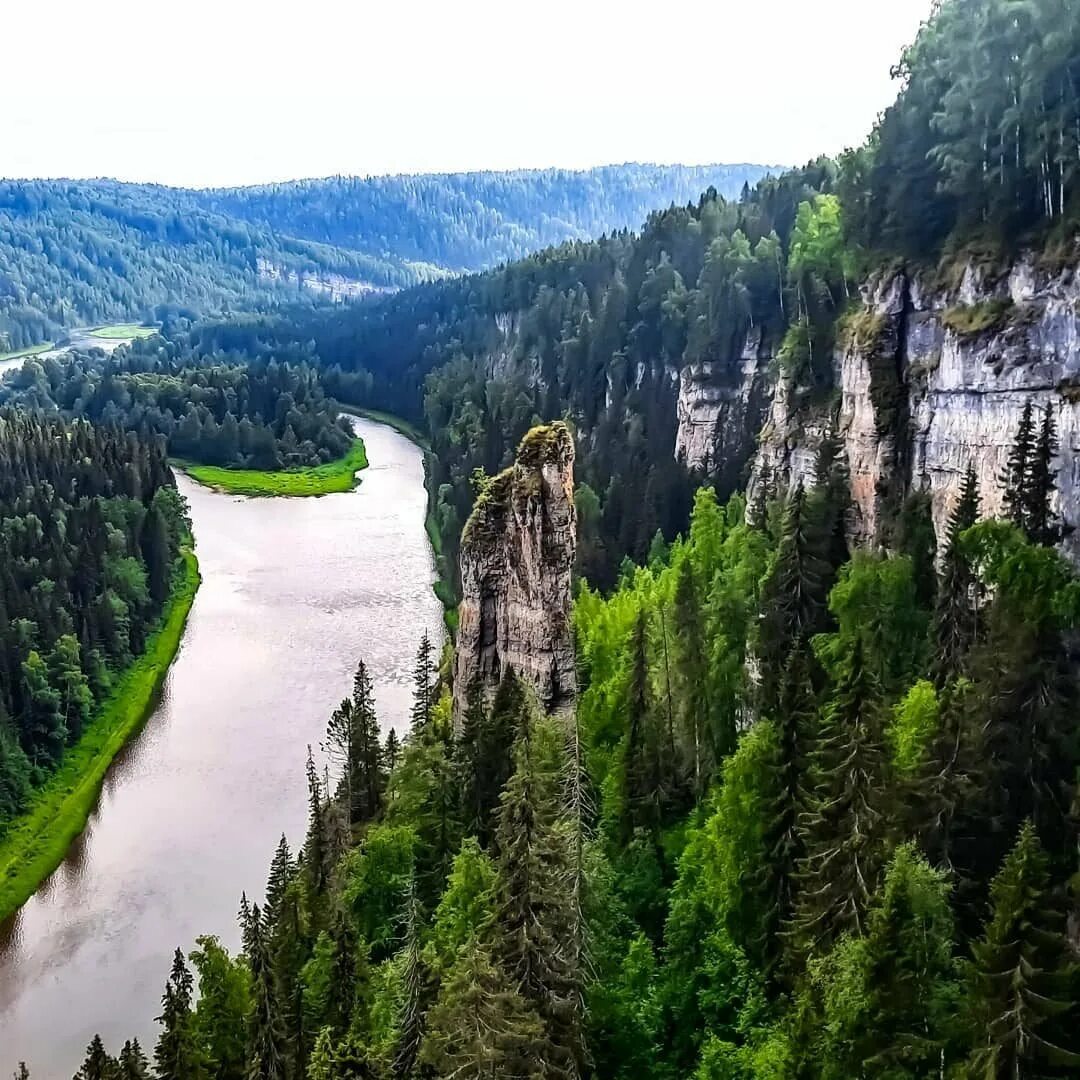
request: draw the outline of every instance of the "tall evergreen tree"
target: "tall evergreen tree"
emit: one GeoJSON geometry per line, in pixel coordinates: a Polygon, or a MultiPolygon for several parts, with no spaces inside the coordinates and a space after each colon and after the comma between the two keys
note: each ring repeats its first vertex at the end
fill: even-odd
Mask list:
{"type": "Polygon", "coordinates": [[[205,1073],[201,1054],[193,1036],[192,1012],[193,978],[180,948],[175,951],[172,967],[162,999],[162,1013],[155,1019],[163,1026],[154,1051],[155,1071],[158,1080],[201,1080],[205,1073]]]}
{"type": "Polygon", "coordinates": [[[125,1041],[118,1058],[119,1072],[119,1080],[149,1080],[150,1074],[149,1063],[137,1039],[125,1041]]]}
{"type": "Polygon", "coordinates": [[[288,1075],[288,1055],[280,1002],[267,942],[267,934],[258,905],[254,905],[251,912],[249,939],[246,950],[252,984],[252,1007],[248,1021],[247,1072],[248,1080],[284,1080],[288,1075]]]}
{"type": "Polygon", "coordinates": [[[413,737],[420,737],[430,730],[433,709],[436,702],[436,685],[434,663],[434,649],[426,629],[422,636],[417,652],[413,678],[413,702],[410,715],[411,731],[413,737]]]}
{"type": "Polygon", "coordinates": [[[976,578],[959,546],[959,535],[977,522],[979,514],[979,496],[977,478],[973,468],[969,466],[965,476],[958,501],[949,518],[938,588],[933,625],[934,643],[933,665],[936,683],[940,689],[950,679],[962,673],[964,660],[975,641],[977,633],[976,578]]]}
{"type": "Polygon", "coordinates": [[[414,875],[411,881],[406,907],[403,980],[404,996],[398,1020],[399,1033],[393,1058],[392,1071],[396,1080],[407,1080],[414,1075],[423,1036],[427,1008],[428,972],[422,953],[421,933],[422,923],[422,912],[414,875]]]}
{"type": "Polygon", "coordinates": [[[115,1080],[118,1075],[118,1063],[105,1050],[100,1035],[95,1034],[87,1049],[83,1064],[75,1075],[74,1080],[115,1080]]]}
{"type": "Polygon", "coordinates": [[[973,1048],[969,1062],[969,1075],[976,1077],[1034,1077],[1075,1075],[1080,1065],[1080,1045],[1071,1016],[1076,1012],[1076,964],[1064,932],[1065,920],[1051,888],[1046,858],[1033,825],[1026,823],[991,888],[992,912],[983,937],[973,947],[973,961],[970,968],[969,1011],[973,1048]]]}
{"type": "Polygon", "coordinates": [[[1024,508],[1027,532],[1034,544],[1052,545],[1061,538],[1061,525],[1055,518],[1052,507],[1053,496],[1056,488],[1053,463],[1058,451],[1058,442],[1052,408],[1049,404],[1045,410],[1030,464],[1024,508]]]}
{"type": "Polygon", "coordinates": [[[867,908],[876,886],[884,855],[884,764],[878,689],[864,661],[862,644],[858,639],[836,673],[835,688],[823,712],[811,754],[807,787],[811,794],[808,808],[800,820],[801,844],[805,853],[799,865],[794,940],[801,954],[810,955],[845,931],[863,935],[867,908]]]}
{"type": "Polygon", "coordinates": [[[535,760],[530,725],[526,724],[518,741],[517,768],[503,793],[498,834],[498,884],[497,945],[499,959],[518,992],[537,1009],[545,1029],[544,1059],[551,1076],[576,1077],[581,1074],[583,1056],[582,1035],[578,1023],[575,977],[568,962],[567,943],[573,917],[567,901],[565,886],[568,856],[564,834],[557,828],[557,804],[552,779],[543,775],[535,760]]]}
{"type": "Polygon", "coordinates": [[[1036,452],[1034,423],[1031,403],[1028,399],[1023,408],[1012,448],[1007,459],[1005,470],[1001,479],[1004,489],[1004,508],[1006,517],[1021,529],[1026,531],[1029,525],[1029,509],[1031,505],[1031,470],[1036,452]]]}

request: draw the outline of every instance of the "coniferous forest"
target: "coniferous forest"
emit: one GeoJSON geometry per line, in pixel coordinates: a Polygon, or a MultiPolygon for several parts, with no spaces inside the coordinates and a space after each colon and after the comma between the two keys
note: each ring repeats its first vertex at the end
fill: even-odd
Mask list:
{"type": "MultiPolygon", "coordinates": [[[[452,720],[450,665],[425,635],[417,648],[408,731],[383,733],[363,659],[318,748],[307,751],[307,835],[281,838],[262,882],[237,899],[241,949],[233,955],[212,935],[180,943],[162,985],[155,1046],[90,1044],[76,1080],[495,1080],[854,1080],[1037,1080],[1080,1076],[1080,665],[1080,577],[1059,550],[1059,438],[1052,412],[1028,404],[1011,436],[1000,514],[972,464],[936,538],[924,499],[912,498],[865,548],[851,545],[851,483],[840,437],[824,432],[811,478],[782,489],[765,477],[747,497],[748,459],[762,420],[752,409],[715,458],[691,472],[673,453],[678,422],[671,374],[706,363],[734,386],[750,342],[801,408],[836,402],[835,350],[867,328],[855,303],[859,284],[881,266],[901,264],[950,279],[973,262],[993,272],[1023,250],[1047,267],[1075,262],[1080,192],[1080,6],[1070,0],[942,0],[898,64],[899,94],[862,147],[745,186],[736,199],[714,190],[651,214],[640,232],[573,240],[488,272],[424,283],[378,300],[331,310],[302,305],[215,321],[169,318],[163,336],[102,357],[29,365],[5,387],[0,432],[0,824],[53,766],[160,612],[186,526],[165,451],[226,463],[323,461],[343,435],[334,401],[397,412],[429,433],[429,509],[443,543],[443,578],[455,575],[460,533],[476,498],[537,422],[565,418],[576,433],[578,542],[573,615],[579,694],[571,716],[545,717],[528,686],[507,669],[490,697],[470,686],[464,715],[452,720]]],[[[256,226],[313,228],[325,189],[213,193],[214,213],[237,213],[256,226]]],[[[471,268],[471,248],[453,229],[438,234],[439,258],[471,268]]],[[[889,387],[870,383],[876,422],[889,431],[889,387]]],[[[344,223],[312,242],[347,243],[344,223]]]]}
{"type": "Polygon", "coordinates": [[[0,409],[0,834],[77,740],[118,675],[140,654],[168,599],[180,549],[188,528],[184,504],[175,488],[161,440],[124,432],[113,424],[95,425],[0,409]]]}

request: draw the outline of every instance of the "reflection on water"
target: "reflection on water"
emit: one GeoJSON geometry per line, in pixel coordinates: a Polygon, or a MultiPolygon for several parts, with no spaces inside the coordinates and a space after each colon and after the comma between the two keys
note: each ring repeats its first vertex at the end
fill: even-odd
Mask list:
{"type": "Polygon", "coordinates": [[[199,933],[216,933],[232,949],[240,944],[234,914],[242,890],[260,896],[270,856],[283,830],[296,846],[306,830],[306,794],[303,770],[307,744],[318,745],[329,711],[349,691],[356,660],[362,655],[372,672],[382,726],[403,726],[408,714],[412,658],[422,630],[440,634],[440,608],[430,589],[435,574],[423,527],[425,498],[420,451],[386,426],[359,420],[371,464],[356,492],[316,499],[254,500],[212,493],[181,477],[178,482],[190,501],[203,580],[159,706],[140,735],[116,758],[88,827],[61,867],[0,933],[0,1077],[25,1058],[35,1078],[56,1080],[72,1075],[95,1031],[114,1052],[132,1035],[152,1047],[160,996],[174,947],[190,948],[199,933]]]}

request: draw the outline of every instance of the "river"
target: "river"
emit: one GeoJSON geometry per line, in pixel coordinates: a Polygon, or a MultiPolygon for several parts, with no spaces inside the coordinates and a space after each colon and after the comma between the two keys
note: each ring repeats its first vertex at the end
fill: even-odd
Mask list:
{"type": "Polygon", "coordinates": [[[295,848],[303,840],[306,818],[305,756],[307,744],[318,745],[330,710],[349,691],[356,661],[363,656],[372,673],[382,727],[404,727],[409,707],[414,653],[424,628],[441,641],[441,607],[431,591],[435,568],[424,530],[425,499],[421,451],[386,425],[356,420],[371,464],[353,493],[303,499],[250,499],[214,493],[180,476],[179,485],[190,503],[203,581],[159,704],[143,731],[114,761],[90,824],[61,867],[0,933],[0,1077],[26,1059],[35,1080],[66,1080],[78,1068],[89,1039],[98,1031],[114,1054],[125,1039],[137,1035],[149,1054],[156,1037],[160,997],[175,947],[190,948],[199,933],[217,934],[232,950],[240,944],[235,914],[242,889],[261,899],[269,860],[283,830],[295,848]]]}

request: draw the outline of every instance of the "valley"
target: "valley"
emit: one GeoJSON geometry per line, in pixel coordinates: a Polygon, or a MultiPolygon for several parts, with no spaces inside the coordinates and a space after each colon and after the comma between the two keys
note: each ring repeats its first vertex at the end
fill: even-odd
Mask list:
{"type": "Polygon", "coordinates": [[[381,424],[359,419],[355,424],[371,458],[360,489],[319,499],[255,500],[220,495],[181,479],[181,491],[190,502],[202,582],[156,710],[112,764],[85,832],[37,895],[0,929],[0,1047],[18,1049],[44,1077],[66,1075],[96,1031],[113,1041],[135,1034],[152,1046],[158,982],[172,955],[174,938],[214,932],[231,948],[238,943],[234,914],[241,892],[257,881],[283,830],[297,843],[305,828],[304,762],[309,744],[318,753],[327,714],[347,690],[358,658],[368,662],[383,723],[403,729],[408,711],[411,656],[425,627],[438,640],[442,610],[431,589],[434,568],[423,527],[425,500],[420,452],[407,439],[381,424]],[[54,1021],[64,1016],[62,1038],[54,1021]]]}

